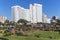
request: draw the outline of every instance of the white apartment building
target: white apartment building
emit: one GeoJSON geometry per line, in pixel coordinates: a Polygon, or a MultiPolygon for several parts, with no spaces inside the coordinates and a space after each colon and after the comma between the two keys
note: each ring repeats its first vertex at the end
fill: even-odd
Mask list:
{"type": "Polygon", "coordinates": [[[8,18],[4,16],[0,16],[0,22],[4,23],[7,19],[8,18]]]}
{"type": "Polygon", "coordinates": [[[19,15],[20,11],[18,10],[20,10],[20,6],[13,6],[12,9],[12,20],[16,22],[19,20],[19,15]]]}
{"type": "Polygon", "coordinates": [[[34,5],[30,4],[30,10],[29,8],[30,12],[30,16],[31,14],[30,20],[31,18],[31,23],[43,22],[42,21],[42,5],[41,4],[37,4],[35,3],[34,5]]]}
{"type": "Polygon", "coordinates": [[[29,9],[25,9],[25,14],[24,12],[25,17],[24,15],[25,19],[26,20],[30,22],[30,14],[29,9]]]}
{"type": "Polygon", "coordinates": [[[47,19],[48,19],[46,14],[43,13],[42,18],[43,23],[47,23],[47,19]]]}
{"type": "Polygon", "coordinates": [[[32,23],[42,22],[46,23],[47,21],[47,15],[42,13],[42,5],[40,4],[34,3],[36,4],[31,5],[33,4],[30,4],[29,9],[26,9],[20,6],[13,6],[12,9],[12,15],[13,19],[12,17],[13,21],[17,22],[19,19],[24,19],[31,22],[32,23]]]}
{"type": "Polygon", "coordinates": [[[29,10],[27,9],[22,8],[24,7],[17,6],[13,6],[12,9],[12,20],[16,22],[20,19],[24,19],[28,21],[30,21],[30,17],[29,10]]]}

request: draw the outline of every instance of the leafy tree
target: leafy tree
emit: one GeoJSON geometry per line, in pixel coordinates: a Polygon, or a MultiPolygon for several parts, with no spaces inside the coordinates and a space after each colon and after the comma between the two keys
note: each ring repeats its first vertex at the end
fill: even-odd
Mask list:
{"type": "Polygon", "coordinates": [[[0,27],[2,25],[3,27],[3,23],[1,22],[0,22],[0,27]]]}
{"type": "Polygon", "coordinates": [[[16,24],[16,22],[12,21],[10,21],[10,25],[11,25],[15,26],[16,24]]]}
{"type": "Polygon", "coordinates": [[[57,18],[56,16],[53,16],[51,20],[52,25],[53,24],[56,24],[58,19],[57,18]]]}
{"type": "Polygon", "coordinates": [[[9,23],[9,20],[5,20],[5,23],[9,23]]]}
{"type": "Polygon", "coordinates": [[[9,20],[5,20],[4,24],[7,25],[9,25],[10,21],[9,23],[9,20]]]}
{"type": "Polygon", "coordinates": [[[57,17],[53,16],[52,19],[55,20],[56,18],[57,17]]]}
{"type": "Polygon", "coordinates": [[[19,19],[17,23],[21,23],[24,24],[28,23],[28,21],[24,19],[20,19],[20,21],[19,19]]]}

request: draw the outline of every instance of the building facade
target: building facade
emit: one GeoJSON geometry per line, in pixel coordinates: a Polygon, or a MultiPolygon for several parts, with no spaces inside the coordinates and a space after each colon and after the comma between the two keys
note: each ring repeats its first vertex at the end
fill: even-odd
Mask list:
{"type": "Polygon", "coordinates": [[[43,13],[42,18],[43,23],[47,23],[47,19],[48,19],[46,14],[43,13]]]}
{"type": "Polygon", "coordinates": [[[12,20],[16,22],[19,20],[19,15],[20,11],[18,10],[20,10],[20,6],[13,6],[12,9],[12,20]]]}
{"type": "Polygon", "coordinates": [[[4,23],[7,19],[7,17],[5,16],[0,16],[0,22],[4,23]]]}
{"type": "Polygon", "coordinates": [[[31,23],[39,23],[37,22],[41,23],[39,22],[45,22],[43,23],[47,22],[47,15],[43,14],[42,11],[42,5],[40,4],[35,3],[33,4],[34,5],[30,4],[29,9],[26,9],[20,6],[13,6],[12,9],[12,17],[13,21],[17,22],[19,19],[24,19],[30,22],[31,23]]]}
{"type": "Polygon", "coordinates": [[[27,9],[22,8],[24,7],[17,6],[13,6],[12,9],[12,20],[16,22],[20,19],[24,19],[28,21],[30,21],[30,17],[29,10],[27,9]]]}
{"type": "Polygon", "coordinates": [[[47,23],[51,23],[51,19],[49,17],[47,20],[47,23]]]}
{"type": "Polygon", "coordinates": [[[30,20],[31,18],[31,23],[43,22],[42,21],[42,5],[41,4],[37,4],[35,3],[34,5],[30,4],[30,10],[29,8],[30,12],[30,16],[31,14],[30,20]]]}

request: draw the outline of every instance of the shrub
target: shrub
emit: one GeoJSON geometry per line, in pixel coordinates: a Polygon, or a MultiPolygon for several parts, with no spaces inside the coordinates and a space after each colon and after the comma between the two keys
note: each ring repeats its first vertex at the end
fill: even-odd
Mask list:
{"type": "Polygon", "coordinates": [[[48,38],[52,39],[54,37],[50,36],[48,38]]]}
{"type": "Polygon", "coordinates": [[[0,40],[10,40],[6,38],[1,38],[0,36],[0,40]]]}
{"type": "Polygon", "coordinates": [[[5,33],[4,36],[11,36],[11,34],[9,33],[5,33]]]}
{"type": "Polygon", "coordinates": [[[36,34],[38,35],[35,35],[35,37],[40,38],[40,34],[36,34]]]}
{"type": "Polygon", "coordinates": [[[0,29],[0,33],[3,33],[2,29],[1,31],[0,29]]]}
{"type": "Polygon", "coordinates": [[[4,32],[4,36],[10,36],[12,34],[8,31],[10,30],[5,30],[4,32]]]}
{"type": "Polygon", "coordinates": [[[16,35],[19,36],[23,36],[23,33],[21,32],[16,32],[16,35]]]}
{"type": "Polygon", "coordinates": [[[5,30],[4,33],[8,33],[9,31],[10,30],[5,30]]]}
{"type": "Polygon", "coordinates": [[[26,33],[24,36],[28,36],[26,33]]]}

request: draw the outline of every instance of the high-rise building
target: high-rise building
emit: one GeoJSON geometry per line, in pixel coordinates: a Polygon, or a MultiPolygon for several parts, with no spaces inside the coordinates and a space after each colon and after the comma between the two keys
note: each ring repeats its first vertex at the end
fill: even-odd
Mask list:
{"type": "Polygon", "coordinates": [[[20,10],[20,6],[13,6],[12,9],[12,20],[16,22],[19,20],[19,16],[20,10]]]}
{"type": "Polygon", "coordinates": [[[30,12],[31,18],[30,18],[32,23],[42,22],[42,5],[41,4],[37,4],[35,3],[34,5],[30,4],[30,12]]]}
{"type": "Polygon", "coordinates": [[[29,9],[25,9],[25,11],[24,16],[25,14],[24,19],[30,22],[30,14],[29,9]]]}
{"type": "Polygon", "coordinates": [[[7,19],[7,17],[5,16],[0,16],[0,22],[4,23],[7,19]]]}
{"type": "Polygon", "coordinates": [[[40,22],[38,23],[42,22],[46,23],[47,21],[47,15],[42,13],[42,5],[40,4],[34,3],[36,4],[31,5],[33,4],[30,4],[29,9],[26,9],[20,6],[13,6],[12,9],[12,13],[13,21],[17,22],[19,19],[24,19],[31,22],[32,23],[36,23],[40,22]]]}
{"type": "MultiPolygon", "coordinates": [[[[42,22],[42,5],[40,4],[36,4],[35,2],[34,7],[35,5],[36,15],[36,21],[38,22],[42,22]]],[[[35,11],[34,10],[34,12],[35,12],[35,11]]]]}
{"type": "Polygon", "coordinates": [[[30,17],[29,10],[27,9],[22,8],[24,7],[17,6],[13,6],[12,8],[12,12],[13,16],[12,14],[13,20],[14,21],[16,22],[20,19],[24,19],[28,21],[30,21],[30,17]]]}

